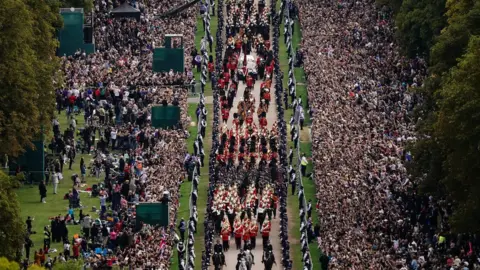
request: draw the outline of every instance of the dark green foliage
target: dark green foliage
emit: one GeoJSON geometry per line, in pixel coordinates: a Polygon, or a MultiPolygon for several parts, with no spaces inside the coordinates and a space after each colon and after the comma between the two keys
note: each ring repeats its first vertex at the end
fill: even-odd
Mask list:
{"type": "Polygon", "coordinates": [[[53,78],[58,69],[58,61],[55,55],[56,43],[54,26],[62,25],[59,18],[57,2],[53,1],[48,2],[35,0],[5,0],[0,7],[0,105],[0,154],[17,156],[23,152],[25,148],[32,147],[32,140],[41,133],[42,126],[48,128],[55,103],[53,78]]]}
{"type": "Polygon", "coordinates": [[[408,56],[425,55],[429,62],[429,76],[421,89],[417,90],[423,97],[422,107],[417,108],[417,116],[421,117],[417,124],[418,133],[421,139],[411,147],[415,162],[409,165],[409,173],[422,180],[420,188],[422,192],[448,198],[455,205],[455,210],[450,220],[453,230],[460,232],[479,232],[480,224],[480,178],[480,10],[480,0],[378,0],[379,4],[386,5],[393,11],[395,17],[397,42],[408,56]]]}
{"type": "Polygon", "coordinates": [[[435,36],[439,34],[442,28],[445,26],[446,20],[444,16],[445,8],[445,0],[404,0],[401,5],[396,17],[395,21],[397,29],[396,34],[398,40],[407,55],[414,58],[417,55],[426,55],[433,44],[435,36]]]}
{"type": "Polygon", "coordinates": [[[25,233],[25,227],[20,215],[20,209],[16,194],[12,184],[15,181],[0,170],[0,244],[0,257],[5,257],[10,260],[18,260],[17,254],[20,254],[23,245],[25,233]]]}

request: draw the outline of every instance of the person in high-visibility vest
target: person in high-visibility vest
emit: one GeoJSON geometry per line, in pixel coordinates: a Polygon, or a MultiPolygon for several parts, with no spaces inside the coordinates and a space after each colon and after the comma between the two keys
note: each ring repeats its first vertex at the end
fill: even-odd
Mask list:
{"type": "Polygon", "coordinates": [[[301,160],[301,171],[302,177],[305,177],[306,175],[306,171],[308,163],[308,159],[306,158],[305,154],[303,154],[301,160]]]}

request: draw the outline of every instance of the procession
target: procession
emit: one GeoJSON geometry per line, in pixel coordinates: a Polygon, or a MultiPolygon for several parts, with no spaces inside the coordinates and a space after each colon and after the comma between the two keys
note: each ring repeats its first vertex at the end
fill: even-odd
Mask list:
{"type": "Polygon", "coordinates": [[[73,269],[224,270],[319,270],[334,269],[467,270],[480,269],[478,226],[478,114],[479,45],[478,1],[311,0],[85,0],[59,0],[45,1],[5,0],[0,9],[0,59],[0,164],[0,214],[2,218],[0,258],[0,269],[73,269]]]}

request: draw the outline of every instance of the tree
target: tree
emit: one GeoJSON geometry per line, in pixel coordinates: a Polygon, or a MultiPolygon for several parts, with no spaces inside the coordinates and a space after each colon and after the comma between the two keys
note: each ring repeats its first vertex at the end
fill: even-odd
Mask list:
{"type": "Polygon", "coordinates": [[[466,232],[473,232],[478,231],[480,223],[480,213],[478,209],[480,205],[480,183],[479,179],[480,171],[480,36],[471,36],[466,54],[461,58],[457,66],[451,69],[440,91],[441,98],[437,120],[434,126],[434,134],[441,144],[445,157],[443,166],[446,173],[442,181],[448,191],[448,193],[457,204],[457,210],[454,214],[452,222],[459,231],[466,232]]]}
{"type": "Polygon", "coordinates": [[[434,38],[439,34],[441,30],[446,24],[446,20],[444,15],[445,11],[445,4],[446,0],[404,0],[402,3],[396,18],[395,23],[397,28],[396,32],[396,36],[401,46],[406,54],[411,57],[415,57],[417,55],[428,55],[430,48],[434,42],[434,38]]]}
{"type": "Polygon", "coordinates": [[[18,260],[18,256],[23,247],[25,232],[25,226],[20,216],[20,208],[16,193],[12,185],[12,179],[2,171],[0,171],[0,244],[0,256],[4,257],[10,260],[18,260]]]}
{"type": "Polygon", "coordinates": [[[447,0],[445,13],[447,25],[438,36],[434,38],[430,49],[429,70],[429,76],[420,92],[423,97],[424,102],[418,110],[422,119],[417,126],[421,139],[411,147],[415,162],[409,166],[409,171],[413,176],[421,179],[421,190],[429,194],[435,194],[448,199],[454,204],[455,210],[450,220],[453,230],[459,232],[479,232],[480,218],[480,198],[477,194],[480,190],[480,182],[478,178],[480,171],[480,42],[480,1],[468,0],[447,0]]]}
{"type": "Polygon", "coordinates": [[[58,44],[55,38],[55,26],[62,25],[58,11],[58,2],[54,1],[16,0],[4,0],[0,6],[0,105],[0,154],[17,156],[27,149],[33,146],[32,142],[41,132],[42,126],[48,128],[54,107],[54,87],[52,78],[58,69],[58,59],[55,55],[55,51],[58,44]]]}
{"type": "Polygon", "coordinates": [[[438,36],[434,45],[431,49],[431,55],[430,68],[432,74],[441,75],[457,64],[457,60],[464,54],[468,44],[471,35],[480,35],[480,1],[464,0],[455,1],[449,0],[447,3],[447,16],[448,26],[444,28],[439,36],[438,36]]]}

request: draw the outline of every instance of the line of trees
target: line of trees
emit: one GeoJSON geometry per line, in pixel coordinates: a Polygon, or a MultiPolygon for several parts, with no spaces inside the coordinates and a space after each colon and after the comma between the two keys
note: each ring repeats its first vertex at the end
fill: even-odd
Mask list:
{"type": "Polygon", "coordinates": [[[411,147],[415,162],[410,169],[411,174],[422,179],[421,189],[425,192],[447,198],[454,203],[455,211],[449,221],[456,232],[478,232],[480,227],[480,164],[480,1],[476,0],[379,0],[380,4],[388,5],[395,15],[396,35],[398,42],[405,54],[411,57],[420,56],[428,59],[429,75],[424,85],[419,91],[425,101],[418,110],[419,120],[417,124],[420,140],[411,147]]]}
{"type": "Polygon", "coordinates": [[[61,26],[62,22],[58,11],[59,1],[17,0],[4,0],[0,6],[0,120],[0,155],[18,156],[28,148],[33,146],[31,142],[41,133],[42,126],[49,127],[55,103],[55,98],[53,77],[59,71],[59,61],[55,55],[58,42],[55,36],[55,29],[61,26]]]}

